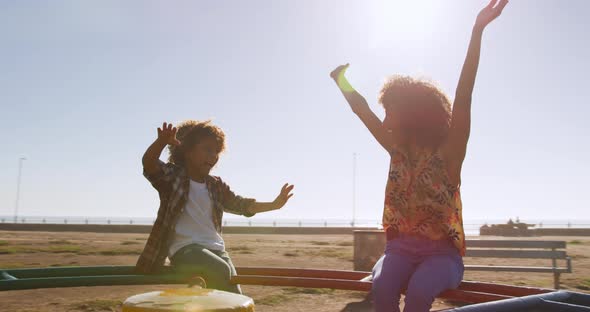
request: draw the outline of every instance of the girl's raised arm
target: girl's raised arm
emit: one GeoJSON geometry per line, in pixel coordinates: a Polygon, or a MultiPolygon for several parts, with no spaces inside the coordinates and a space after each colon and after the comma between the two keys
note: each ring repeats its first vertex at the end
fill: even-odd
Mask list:
{"type": "Polygon", "coordinates": [[[465,156],[467,144],[470,132],[472,94],[474,87],[480,56],[480,51],[483,32],[486,26],[499,16],[504,8],[507,4],[509,0],[491,0],[489,4],[478,14],[473,30],[466,58],[461,73],[457,88],[452,111],[451,123],[445,150],[453,169],[460,169],[465,156]]]}
{"type": "Polygon", "coordinates": [[[330,75],[334,80],[355,114],[358,116],[378,142],[389,152],[392,150],[392,138],[390,133],[384,126],[382,122],[372,111],[364,97],[357,92],[348,82],[344,75],[346,70],[350,66],[348,64],[338,66],[335,70],[332,71],[330,75]]]}

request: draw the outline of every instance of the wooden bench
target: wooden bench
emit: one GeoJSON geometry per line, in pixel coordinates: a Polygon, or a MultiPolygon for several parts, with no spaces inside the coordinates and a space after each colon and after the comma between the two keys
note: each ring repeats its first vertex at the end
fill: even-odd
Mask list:
{"type": "MultiPolygon", "coordinates": [[[[572,273],[572,266],[571,259],[566,252],[566,241],[560,241],[514,240],[483,240],[469,239],[466,241],[467,247],[466,257],[478,258],[513,259],[544,259],[551,260],[551,265],[543,266],[534,266],[512,265],[508,266],[488,265],[465,265],[465,269],[471,271],[521,272],[530,272],[553,273],[554,277],[554,285],[555,289],[559,289],[560,273],[572,273]],[[566,262],[560,266],[557,261],[566,262]]],[[[382,255],[386,241],[383,231],[373,230],[354,231],[354,269],[360,271],[370,271],[377,260],[382,255]]]]}
{"type": "Polygon", "coordinates": [[[467,246],[466,257],[482,258],[523,259],[544,259],[551,260],[551,266],[523,266],[469,265],[465,265],[466,270],[476,271],[529,272],[553,273],[554,277],[554,288],[559,290],[560,278],[560,273],[572,273],[572,268],[571,259],[566,252],[566,241],[547,241],[525,240],[467,240],[467,246]],[[558,266],[558,260],[565,260],[565,266],[558,266]]]}

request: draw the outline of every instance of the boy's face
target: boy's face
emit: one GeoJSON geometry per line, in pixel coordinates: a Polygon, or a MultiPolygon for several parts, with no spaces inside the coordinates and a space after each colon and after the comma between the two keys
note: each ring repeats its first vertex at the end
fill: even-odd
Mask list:
{"type": "Polygon", "coordinates": [[[219,158],[219,149],[217,141],[212,137],[205,137],[189,151],[187,152],[185,160],[186,164],[190,171],[197,173],[204,176],[208,175],[213,167],[215,166],[219,158]]]}

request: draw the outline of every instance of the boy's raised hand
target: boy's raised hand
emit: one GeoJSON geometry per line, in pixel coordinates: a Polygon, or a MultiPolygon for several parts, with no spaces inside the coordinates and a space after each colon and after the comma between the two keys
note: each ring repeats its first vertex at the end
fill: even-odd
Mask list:
{"type": "Polygon", "coordinates": [[[179,145],[182,143],[176,138],[177,128],[172,125],[173,124],[167,124],[165,121],[162,126],[162,128],[158,128],[157,130],[158,134],[158,140],[164,143],[171,145],[179,145]]]}
{"type": "Polygon", "coordinates": [[[508,4],[508,0],[491,0],[489,4],[485,8],[481,10],[477,17],[476,22],[476,27],[484,28],[501,14],[504,7],[508,4]]]}
{"type": "Polygon", "coordinates": [[[279,209],[283,207],[286,203],[293,195],[291,192],[293,190],[294,186],[287,183],[282,187],[280,194],[277,197],[273,202],[273,203],[276,207],[276,209],[279,209]]]}

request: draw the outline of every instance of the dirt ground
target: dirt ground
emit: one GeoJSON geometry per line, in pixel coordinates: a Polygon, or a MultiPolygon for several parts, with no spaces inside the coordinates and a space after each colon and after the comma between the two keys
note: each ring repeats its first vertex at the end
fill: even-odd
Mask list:
{"type": "MultiPolygon", "coordinates": [[[[0,268],[112,265],[134,265],[148,235],[142,234],[119,234],[52,232],[14,232],[0,231],[0,268]]],[[[229,234],[224,236],[232,259],[236,266],[252,266],[318,268],[352,270],[352,235],[257,235],[229,234]]],[[[0,292],[1,311],[121,311],[121,302],[131,295],[145,292],[183,286],[178,285],[148,286],[83,287],[0,292]]],[[[366,294],[362,292],[284,287],[242,286],[244,293],[254,299],[257,311],[370,311],[363,302],[366,294]]],[[[590,237],[540,237],[526,239],[551,240],[564,240],[568,242],[567,252],[572,258],[574,273],[561,275],[562,288],[570,290],[590,293],[590,237]]],[[[553,278],[551,274],[535,273],[522,273],[478,272],[468,271],[463,279],[552,288],[553,278]]],[[[521,260],[477,259],[466,258],[466,264],[495,264],[514,265],[521,260]]],[[[537,261],[524,260],[522,264],[549,266],[551,260],[537,261]]],[[[437,300],[432,309],[451,307],[449,303],[437,300]]]]}

